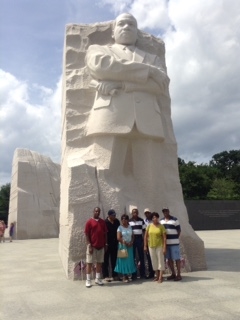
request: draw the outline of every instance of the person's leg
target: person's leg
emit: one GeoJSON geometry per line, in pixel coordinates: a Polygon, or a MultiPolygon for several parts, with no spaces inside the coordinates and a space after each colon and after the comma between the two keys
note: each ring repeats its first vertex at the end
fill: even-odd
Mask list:
{"type": "Polygon", "coordinates": [[[102,265],[104,260],[104,248],[103,248],[99,250],[96,250],[96,274],[95,283],[101,286],[103,285],[101,278],[102,265]]]}
{"type": "MultiPolygon", "coordinates": [[[[137,264],[136,257],[137,243],[136,239],[135,237],[133,244],[133,253],[134,263],[137,264]]],[[[137,277],[137,271],[133,273],[132,274],[132,280],[135,280],[137,277]]]]}
{"type": "Polygon", "coordinates": [[[92,253],[89,252],[89,247],[87,247],[86,256],[86,266],[87,264],[86,269],[86,287],[89,288],[92,286],[91,281],[91,276],[92,266],[93,258],[94,248],[92,253]]]}
{"type": "Polygon", "coordinates": [[[181,276],[181,263],[180,259],[178,260],[176,260],[177,274],[177,278],[180,278],[181,276]]]}
{"type": "Polygon", "coordinates": [[[149,272],[148,276],[149,278],[153,278],[154,276],[154,272],[153,268],[150,254],[149,249],[147,249],[146,258],[147,256],[148,266],[148,272],[149,272]]]}
{"type": "Polygon", "coordinates": [[[157,270],[155,272],[156,278],[155,276],[154,281],[159,282],[160,282],[160,275],[161,277],[160,272],[161,271],[157,270]]]}
{"type": "Polygon", "coordinates": [[[162,247],[160,247],[156,248],[156,249],[158,264],[159,274],[158,282],[161,283],[162,283],[163,279],[163,273],[165,269],[165,264],[164,260],[163,249],[162,247]]]}
{"type": "Polygon", "coordinates": [[[139,259],[140,261],[140,275],[141,277],[145,277],[146,276],[145,273],[145,268],[144,255],[143,244],[143,240],[141,237],[138,241],[137,247],[139,259]]]}
{"type": "Polygon", "coordinates": [[[157,262],[156,248],[149,248],[149,252],[150,256],[153,269],[155,272],[155,276],[154,281],[157,281],[159,277],[158,263],[157,262]]]}
{"type": "Polygon", "coordinates": [[[180,254],[180,250],[179,245],[175,245],[177,246],[173,246],[172,253],[172,259],[176,261],[177,272],[177,276],[175,277],[174,281],[178,281],[182,280],[181,273],[181,267],[180,254]]]}
{"type": "Polygon", "coordinates": [[[176,276],[174,266],[173,260],[172,259],[168,259],[168,264],[171,271],[171,276],[169,277],[168,278],[172,277],[170,278],[175,278],[176,276]]]}
{"type": "Polygon", "coordinates": [[[116,264],[117,257],[117,253],[118,247],[111,247],[110,250],[110,257],[111,263],[112,273],[112,277],[115,278],[113,279],[118,278],[118,273],[117,273],[114,271],[116,264]]]}
{"type": "Polygon", "coordinates": [[[86,272],[87,279],[90,280],[91,278],[92,264],[93,263],[87,263],[86,272]]]}
{"type": "Polygon", "coordinates": [[[96,278],[98,279],[102,278],[101,277],[102,263],[97,262],[96,265],[96,278]]]}
{"type": "Polygon", "coordinates": [[[108,277],[109,279],[109,260],[110,252],[109,247],[108,249],[104,254],[104,262],[102,266],[103,279],[106,279],[106,281],[108,277]]]}
{"type": "Polygon", "coordinates": [[[171,275],[166,278],[169,280],[171,280],[176,278],[175,269],[174,270],[174,265],[172,257],[172,246],[167,246],[167,250],[166,257],[168,260],[168,265],[171,271],[171,275]]]}

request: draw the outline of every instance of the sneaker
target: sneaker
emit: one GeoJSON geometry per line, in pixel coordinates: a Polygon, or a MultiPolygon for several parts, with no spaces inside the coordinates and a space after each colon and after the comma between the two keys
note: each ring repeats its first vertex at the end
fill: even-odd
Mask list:
{"type": "Polygon", "coordinates": [[[112,281],[111,278],[107,277],[103,279],[105,280],[103,281],[110,282],[112,281]]]}
{"type": "Polygon", "coordinates": [[[91,281],[92,280],[86,280],[86,287],[89,288],[92,286],[91,281]]]}
{"type": "Polygon", "coordinates": [[[100,278],[96,278],[95,281],[95,283],[101,286],[103,285],[103,283],[101,279],[100,278]]]}

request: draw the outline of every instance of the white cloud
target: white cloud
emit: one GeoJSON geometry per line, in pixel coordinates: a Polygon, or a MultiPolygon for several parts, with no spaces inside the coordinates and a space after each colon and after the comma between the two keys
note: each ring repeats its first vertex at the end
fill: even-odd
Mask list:
{"type": "Polygon", "coordinates": [[[43,87],[35,84],[31,85],[20,81],[10,74],[0,69],[0,94],[1,98],[0,119],[0,135],[1,139],[0,143],[1,155],[1,170],[0,168],[1,179],[0,184],[9,182],[11,170],[11,166],[14,150],[17,148],[26,148],[50,156],[54,162],[59,162],[60,158],[60,137],[61,89],[61,79],[57,84],[55,90],[43,87]],[[34,103],[29,100],[32,91],[34,91],[38,97],[38,103],[34,103]]]}
{"type": "Polygon", "coordinates": [[[137,18],[140,28],[148,28],[152,34],[161,34],[166,44],[166,59],[169,75],[171,80],[170,87],[172,102],[172,114],[175,132],[178,143],[179,156],[187,160],[192,160],[200,163],[209,161],[214,154],[225,150],[239,149],[240,133],[240,92],[239,88],[240,78],[240,61],[238,57],[240,50],[240,30],[239,26],[240,16],[240,1],[232,0],[230,5],[229,0],[210,0],[206,1],[200,0],[191,1],[187,0],[155,0],[116,1],[102,0],[103,4],[110,6],[116,15],[125,11],[129,11],[137,18]]]}
{"type": "Polygon", "coordinates": [[[238,1],[232,1],[231,6],[225,1],[210,1],[206,2],[202,1],[171,0],[169,4],[169,16],[175,27],[175,31],[169,29],[164,38],[166,45],[168,70],[171,80],[171,90],[174,125],[179,147],[179,155],[186,159],[202,162],[219,152],[232,149],[239,149],[240,133],[239,127],[240,109],[240,96],[239,85],[240,81],[239,42],[240,37],[239,24],[239,13],[240,5],[238,1]]]}
{"type": "Polygon", "coordinates": [[[102,0],[99,2],[106,6],[110,6],[115,15],[125,12],[129,12],[134,15],[137,19],[139,28],[142,29],[146,28],[153,29],[167,29],[170,25],[170,21],[168,17],[168,1],[164,0],[160,1],[161,0],[138,0],[134,1],[130,0],[102,0]]]}

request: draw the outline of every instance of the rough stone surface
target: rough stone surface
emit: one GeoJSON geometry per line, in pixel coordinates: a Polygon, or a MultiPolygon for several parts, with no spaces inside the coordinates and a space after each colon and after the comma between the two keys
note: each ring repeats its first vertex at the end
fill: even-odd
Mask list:
{"type": "Polygon", "coordinates": [[[14,238],[21,239],[32,239],[51,238],[59,236],[59,213],[60,191],[60,165],[52,162],[50,158],[29,150],[23,149],[16,149],[14,154],[12,168],[12,175],[10,199],[9,218],[8,223],[15,222],[15,227],[14,238]]]}
{"type": "MultiPolygon", "coordinates": [[[[161,117],[164,141],[141,136],[139,140],[132,136],[124,161],[121,146],[128,143],[130,136],[122,135],[119,139],[117,148],[114,141],[105,136],[99,136],[91,130],[95,120],[97,126],[99,119],[97,115],[93,120],[93,107],[96,92],[90,83],[93,79],[90,75],[85,63],[88,46],[95,44],[103,46],[113,41],[111,35],[111,23],[107,22],[90,25],[67,25],[66,32],[64,54],[63,82],[62,121],[63,126],[62,133],[61,199],[60,204],[60,240],[59,251],[66,274],[70,278],[74,277],[74,266],[81,260],[85,261],[85,249],[84,226],[87,219],[92,216],[93,208],[97,206],[101,207],[101,215],[104,219],[108,210],[113,207],[118,214],[129,213],[132,207],[137,206],[141,215],[146,207],[161,214],[162,206],[168,206],[172,215],[177,216],[182,226],[181,245],[182,254],[186,262],[186,271],[206,269],[203,241],[197,235],[189,224],[187,211],[183,199],[178,169],[177,146],[172,126],[170,100],[168,88],[161,97],[161,117]],[[120,162],[124,162],[121,175],[119,168],[120,162]]],[[[166,71],[165,60],[165,49],[163,41],[148,34],[139,31],[137,46],[148,53],[158,56],[166,71]]],[[[147,126],[151,127],[152,123],[144,123],[142,119],[142,127],[147,130],[147,126]]],[[[143,111],[143,117],[149,112],[143,111]]]]}

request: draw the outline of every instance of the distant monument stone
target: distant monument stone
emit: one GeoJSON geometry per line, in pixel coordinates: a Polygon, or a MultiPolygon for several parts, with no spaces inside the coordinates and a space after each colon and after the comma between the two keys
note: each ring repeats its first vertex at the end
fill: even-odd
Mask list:
{"type": "Polygon", "coordinates": [[[36,152],[24,149],[16,149],[14,153],[12,168],[12,175],[9,212],[8,223],[15,222],[14,237],[17,239],[31,239],[54,238],[59,236],[59,211],[60,189],[60,165],[55,163],[48,157],[42,155],[36,152]]]}
{"type": "Polygon", "coordinates": [[[70,278],[74,278],[73,271],[77,262],[85,260],[85,243],[84,228],[86,220],[92,215],[93,208],[97,206],[101,208],[102,217],[105,218],[108,210],[113,207],[118,214],[130,213],[131,208],[138,207],[140,214],[147,207],[160,213],[163,206],[168,206],[172,215],[177,216],[182,226],[181,245],[182,254],[186,261],[186,271],[206,269],[203,241],[195,233],[189,224],[186,208],[184,204],[178,169],[177,146],[172,125],[169,90],[168,89],[169,79],[167,75],[165,60],[165,49],[163,41],[138,30],[135,18],[128,15],[132,21],[124,30],[123,22],[127,15],[120,15],[114,22],[99,23],[90,25],[67,25],[64,54],[62,116],[63,121],[60,216],[60,240],[59,249],[66,275],[70,278]]]}

